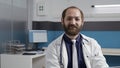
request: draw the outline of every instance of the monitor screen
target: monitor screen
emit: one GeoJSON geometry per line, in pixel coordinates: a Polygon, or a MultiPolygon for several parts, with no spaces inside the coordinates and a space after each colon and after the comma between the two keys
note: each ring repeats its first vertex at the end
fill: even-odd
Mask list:
{"type": "Polygon", "coordinates": [[[47,30],[29,30],[29,43],[34,43],[47,42],[47,30]]]}

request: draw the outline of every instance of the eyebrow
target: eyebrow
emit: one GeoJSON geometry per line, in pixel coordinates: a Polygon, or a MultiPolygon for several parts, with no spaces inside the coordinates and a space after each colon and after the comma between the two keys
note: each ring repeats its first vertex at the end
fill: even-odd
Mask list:
{"type": "Polygon", "coordinates": [[[68,16],[66,17],[75,18],[82,18],[79,16],[68,16]]]}

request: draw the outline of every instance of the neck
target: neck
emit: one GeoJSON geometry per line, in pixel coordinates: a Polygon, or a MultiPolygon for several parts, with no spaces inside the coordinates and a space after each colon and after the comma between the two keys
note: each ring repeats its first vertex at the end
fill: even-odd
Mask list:
{"type": "Polygon", "coordinates": [[[71,36],[67,34],[65,35],[70,38],[72,40],[76,39],[77,38],[79,34],[72,36],[71,36]]]}

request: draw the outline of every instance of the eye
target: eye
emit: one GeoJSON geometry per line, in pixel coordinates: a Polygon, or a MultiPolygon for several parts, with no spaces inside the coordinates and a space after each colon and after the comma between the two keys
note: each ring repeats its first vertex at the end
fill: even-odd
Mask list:
{"type": "Polygon", "coordinates": [[[75,18],[76,21],[79,21],[81,19],[79,18],[75,18]]]}
{"type": "Polygon", "coordinates": [[[68,17],[67,20],[70,21],[72,20],[72,17],[68,17]]]}

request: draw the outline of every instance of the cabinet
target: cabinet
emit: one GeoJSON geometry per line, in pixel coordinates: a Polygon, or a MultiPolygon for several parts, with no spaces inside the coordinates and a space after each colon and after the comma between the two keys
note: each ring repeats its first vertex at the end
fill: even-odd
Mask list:
{"type": "Polygon", "coordinates": [[[20,55],[16,54],[12,55],[13,54],[1,54],[1,68],[45,68],[45,54],[41,54],[31,55],[22,55],[18,54],[20,55]]]}

